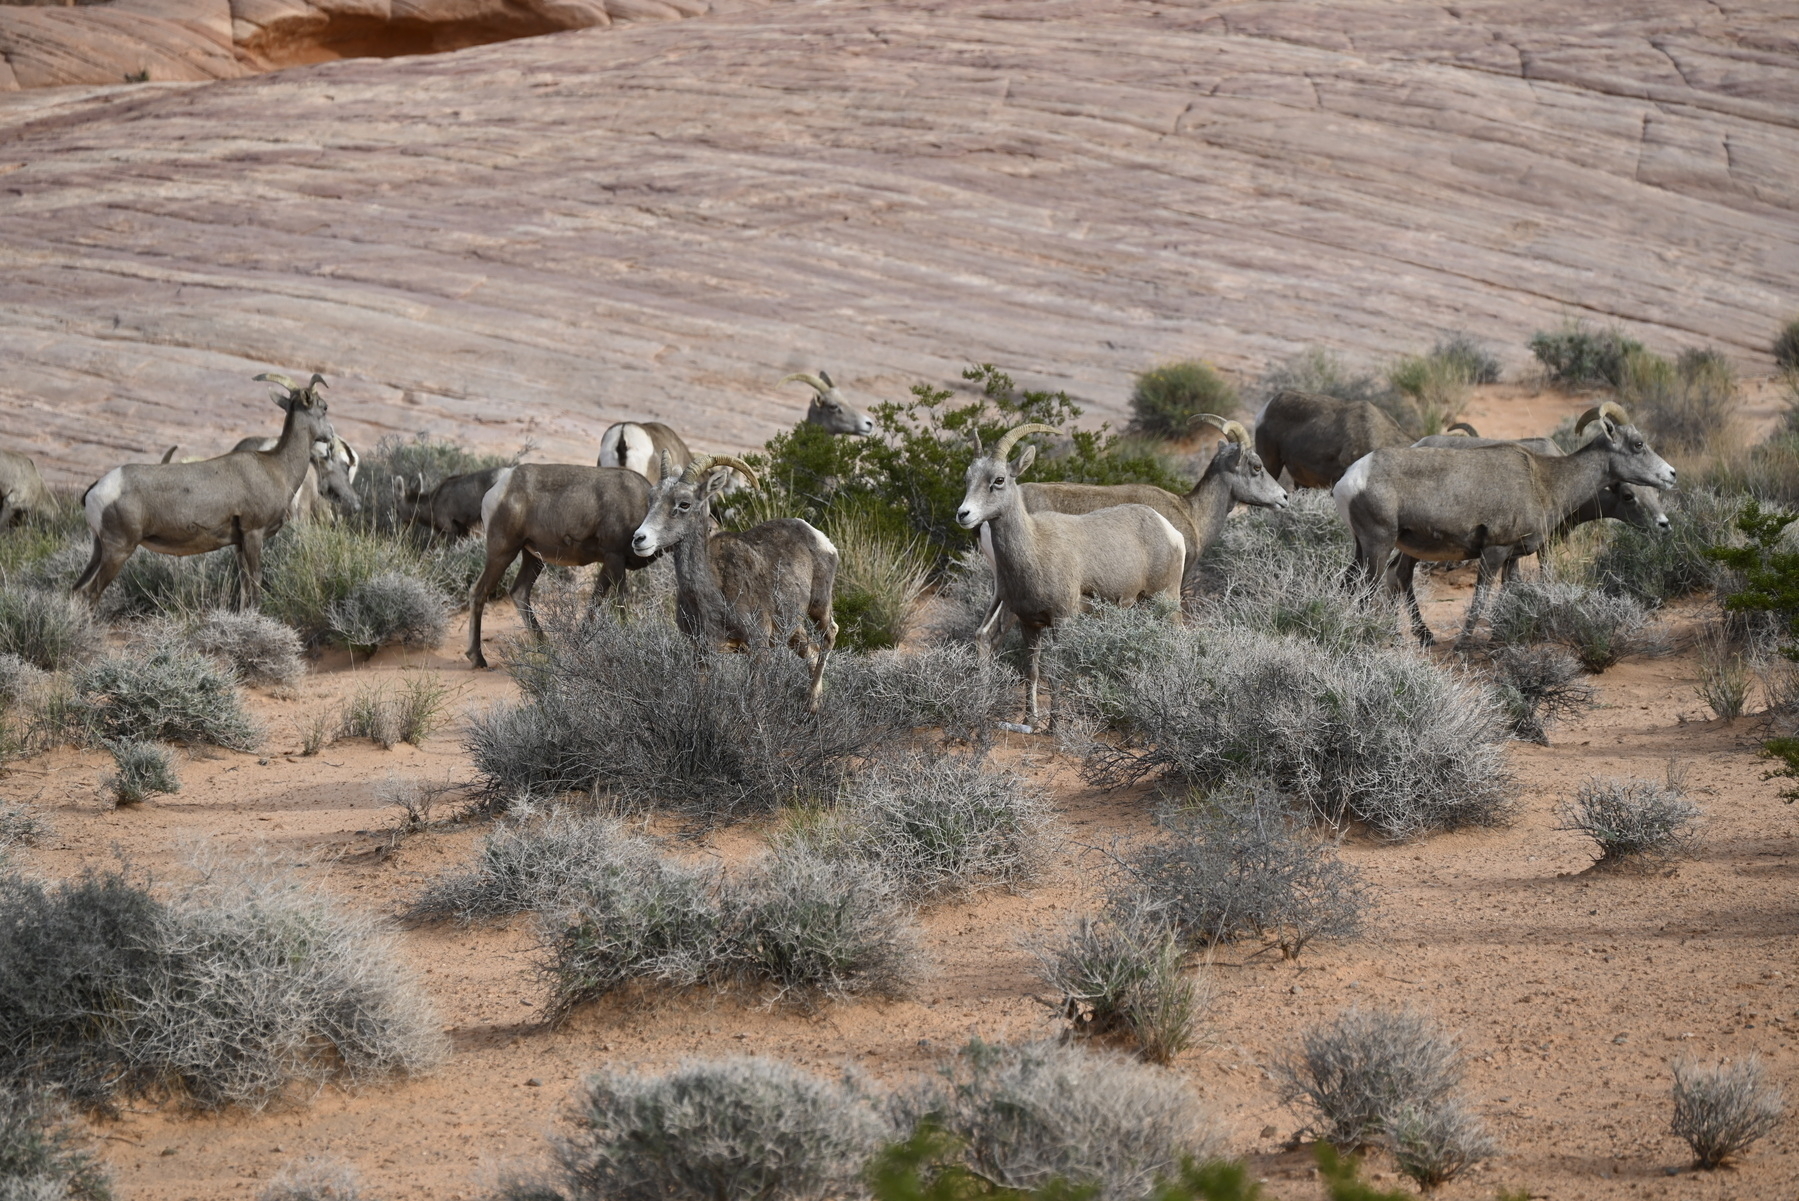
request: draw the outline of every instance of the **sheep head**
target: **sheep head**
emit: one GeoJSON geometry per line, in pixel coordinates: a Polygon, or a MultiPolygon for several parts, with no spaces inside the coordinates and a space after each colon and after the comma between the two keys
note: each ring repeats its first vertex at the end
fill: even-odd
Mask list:
{"type": "Polygon", "coordinates": [[[868,436],[874,432],[874,421],[853,407],[836,387],[826,372],[820,370],[818,374],[796,373],[782,377],[781,383],[797,381],[806,383],[815,392],[808,407],[806,423],[820,426],[833,434],[855,436],[868,436]]]}
{"type": "Polygon", "coordinates": [[[754,471],[739,459],[730,456],[695,455],[685,468],[677,471],[670,455],[664,451],[660,459],[661,478],[651,489],[648,511],[632,537],[632,552],[643,559],[676,545],[695,534],[706,535],[710,528],[709,500],[726,486],[733,471],[740,473],[752,487],[758,483],[754,471]]]}
{"type": "Polygon", "coordinates": [[[965,497],[957,513],[957,522],[965,528],[972,529],[996,516],[1011,502],[1017,479],[1034,463],[1036,446],[1026,446],[1014,463],[1006,460],[1012,448],[1021,438],[1033,433],[1061,433],[1056,427],[1038,423],[1029,423],[1009,430],[986,452],[981,451],[978,435],[973,436],[977,456],[967,470],[965,497]]]}
{"type": "Polygon", "coordinates": [[[1676,470],[1652,450],[1642,432],[1631,423],[1624,408],[1615,402],[1607,401],[1583,414],[1576,424],[1576,432],[1583,432],[1590,424],[1598,427],[1581,453],[1604,453],[1609,459],[1608,467],[1613,480],[1663,489],[1675,487],[1676,470]]]}

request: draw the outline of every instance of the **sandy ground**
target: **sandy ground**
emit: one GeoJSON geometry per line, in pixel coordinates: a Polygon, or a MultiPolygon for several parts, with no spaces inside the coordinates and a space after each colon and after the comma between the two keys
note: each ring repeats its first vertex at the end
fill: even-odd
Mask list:
{"type": "MultiPolygon", "coordinates": [[[[1782,804],[1755,754],[1760,724],[1707,721],[1690,654],[1623,663],[1595,679],[1600,704],[1579,721],[1551,728],[1552,745],[1510,747],[1523,806],[1514,826],[1393,846],[1352,839],[1343,852],[1380,890],[1379,914],[1369,938],[1310,949],[1296,965],[1226,951],[1204,974],[1213,994],[1205,1043],[1175,1063],[1276,1198],[1318,1196],[1307,1152],[1281,1149],[1303,1119],[1278,1106],[1263,1065],[1295,1044],[1300,1030],[1351,1005],[1416,1005],[1461,1034],[1472,1058],[1466,1089],[1504,1143],[1505,1155],[1442,1193],[1453,1200],[1524,1187],[1534,1198],[1792,1198],[1799,1175],[1799,1123],[1776,1131],[1736,1171],[1687,1172],[1685,1148],[1667,1132],[1671,1059],[1764,1057],[1775,1080],[1798,1085],[1799,811],[1782,804]],[[1707,819],[1696,857],[1649,873],[1593,873],[1581,838],[1556,829],[1553,806],[1589,774],[1658,777],[1678,757],[1707,819]]],[[[252,1194],[287,1162],[329,1154],[354,1162],[375,1198],[476,1198],[502,1164],[540,1155],[579,1076],[601,1065],[665,1066],[691,1056],[767,1053],[828,1073],[850,1063],[889,1083],[903,1083],[970,1036],[1028,1039],[1056,1030],[1027,946],[1085,912],[1099,847],[1145,834],[1151,802],[1140,791],[1096,792],[1040,738],[1008,736],[996,754],[1035,776],[1053,798],[1062,848],[1036,888],[936,907],[920,915],[929,965],[910,1000],[830,1005],[811,1013],[709,994],[589,1008],[555,1031],[543,1026],[530,924],[404,929],[401,946],[437,1005],[454,1052],[436,1076],[348,1094],[328,1089],[303,1104],[206,1118],[141,1104],[95,1129],[124,1201],[171,1201],[252,1194]]],[[[63,751],[22,764],[0,781],[0,798],[26,801],[52,821],[53,833],[25,855],[27,870],[59,877],[125,860],[165,877],[178,875],[195,845],[271,848],[348,905],[396,917],[428,880],[471,859],[483,828],[447,820],[425,834],[397,835],[396,787],[466,784],[473,770],[461,744],[467,714],[515,694],[506,675],[466,670],[458,627],[437,652],[322,659],[295,689],[250,694],[269,735],[263,752],[184,760],[182,793],[123,811],[110,808],[100,782],[111,762],[92,752],[63,751]],[[343,741],[310,758],[299,755],[301,727],[365,687],[388,687],[421,670],[455,687],[451,723],[419,748],[343,741]]],[[[1485,431],[1520,434],[1550,427],[1581,401],[1507,388],[1487,390],[1470,415],[1485,431]]],[[[1441,633],[1453,629],[1467,600],[1468,571],[1434,576],[1425,615],[1441,633]]],[[[735,861],[758,845],[753,825],[685,845],[735,861]]],[[[497,644],[517,629],[509,605],[490,608],[489,637],[497,644]]],[[[1665,619],[1677,629],[1699,613],[1690,605],[1665,619]]]]}

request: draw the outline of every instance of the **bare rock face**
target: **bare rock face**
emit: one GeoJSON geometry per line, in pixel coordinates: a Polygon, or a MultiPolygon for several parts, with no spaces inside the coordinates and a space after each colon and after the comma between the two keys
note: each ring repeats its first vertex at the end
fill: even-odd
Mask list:
{"type": "Polygon", "coordinates": [[[114,0],[110,3],[78,6],[0,4],[0,92],[68,84],[116,84],[135,76],[163,80],[202,80],[232,78],[245,73],[233,50],[230,0],[114,0]]]}
{"type": "Polygon", "coordinates": [[[1413,0],[1195,5],[1046,0],[842,0],[589,30],[420,58],[342,61],[226,81],[16,94],[0,106],[0,441],[35,454],[51,479],[74,483],[177,442],[202,454],[279,420],[251,375],[269,368],[330,376],[333,419],[353,441],[422,430],[508,450],[531,438],[544,458],[591,462],[604,425],[620,418],[669,420],[703,450],[750,447],[803,414],[805,388],[775,383],[786,372],[824,367],[862,404],[993,361],[1033,386],[1067,387],[1098,418],[1120,419],[1135,370],[1192,355],[1244,374],[1313,343],[1369,364],[1462,329],[1488,340],[1517,369],[1529,334],[1573,316],[1619,326],[1659,350],[1716,344],[1754,371],[1777,323],[1798,308],[1799,56],[1785,0],[1653,0],[1621,16],[1579,3],[1491,0],[1446,8],[1413,0]]]}

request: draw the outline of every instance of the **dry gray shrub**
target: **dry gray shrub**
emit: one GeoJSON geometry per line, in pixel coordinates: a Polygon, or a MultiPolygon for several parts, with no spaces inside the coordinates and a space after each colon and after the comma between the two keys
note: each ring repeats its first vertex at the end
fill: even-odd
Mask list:
{"type": "Polygon", "coordinates": [[[1188,946],[1256,939],[1294,960],[1312,940],[1358,936],[1375,901],[1359,870],[1337,857],[1334,842],[1298,824],[1277,795],[1263,786],[1235,784],[1162,817],[1164,836],[1122,858],[1113,885],[1113,905],[1127,911],[1144,906],[1161,913],[1188,946]]]}
{"type": "Polygon", "coordinates": [[[853,860],[884,875],[912,901],[925,901],[987,887],[1015,888],[1035,879],[1045,857],[1048,839],[1048,809],[1041,793],[1016,773],[969,756],[910,752],[882,758],[849,785],[836,811],[796,837],[827,858],[853,860]]]}
{"type": "Polygon", "coordinates": [[[392,937],[372,918],[340,910],[309,884],[261,860],[229,865],[203,864],[200,879],[163,901],[121,876],[92,876],[50,888],[14,876],[0,882],[0,1077],[37,1079],[62,1085],[83,1104],[108,1105],[120,1094],[174,1094],[201,1108],[261,1106],[296,1087],[424,1071],[441,1059],[444,1044],[434,1014],[396,955],[392,937]]]}
{"type": "Polygon", "coordinates": [[[235,679],[206,655],[165,645],[142,652],[107,656],[78,669],[71,680],[92,736],[99,740],[130,739],[216,745],[230,749],[250,750],[260,742],[263,734],[244,709],[235,679]]]}
{"type": "Polygon", "coordinates": [[[0,655],[0,709],[7,709],[26,704],[35,690],[40,687],[48,674],[19,656],[9,653],[0,655]]]}
{"type": "Polygon", "coordinates": [[[358,1175],[353,1165],[335,1158],[308,1157],[284,1166],[261,1192],[258,1201],[364,1201],[358,1175]]]}
{"type": "Polygon", "coordinates": [[[168,748],[159,743],[132,739],[123,739],[107,742],[106,747],[113,757],[117,771],[106,780],[118,805],[137,804],[154,794],[172,794],[180,791],[181,784],[168,748]]]}
{"type": "Polygon", "coordinates": [[[55,1092],[32,1084],[0,1085],[0,1197],[7,1201],[111,1201],[110,1179],[103,1163],[86,1148],[84,1136],[55,1092]]]}
{"type": "Polygon", "coordinates": [[[1074,1037],[1128,1042],[1149,1063],[1167,1063],[1193,1043],[1195,1022],[1205,1001],[1192,975],[1186,969],[1186,953],[1178,933],[1161,913],[1142,906],[1124,912],[1115,908],[1101,919],[1082,918],[1061,942],[1035,948],[1042,977],[1061,997],[1060,1012],[1074,1037]]]}
{"type": "Polygon", "coordinates": [[[302,643],[299,634],[289,626],[263,614],[219,609],[208,613],[187,632],[186,641],[195,651],[217,657],[229,664],[244,682],[265,684],[294,684],[305,674],[305,667],[301,659],[302,643]]]}
{"type": "Polygon", "coordinates": [[[1221,1141],[1189,1087],[1177,1075],[1112,1054],[1059,1043],[991,1044],[976,1039],[941,1070],[941,1079],[896,1099],[896,1109],[910,1126],[927,1119],[960,1142],[967,1167],[1001,1188],[1034,1189],[1060,1178],[1078,1187],[1089,1186],[1100,1201],[1132,1201],[1150,1194],[1157,1177],[1170,1176],[1186,1157],[1201,1161],[1221,1151],[1221,1141]]]}
{"type": "Polygon", "coordinates": [[[901,655],[874,662],[846,653],[834,655],[825,679],[826,699],[818,714],[806,713],[807,668],[787,649],[736,655],[698,650],[690,639],[665,622],[622,622],[602,611],[586,622],[545,622],[549,636],[510,665],[524,698],[472,718],[468,746],[490,795],[554,795],[572,790],[606,795],[626,808],[668,807],[705,822],[721,822],[793,802],[830,803],[847,777],[881,747],[911,737],[921,689],[908,682],[911,662],[943,663],[901,655]]]}
{"type": "Polygon", "coordinates": [[[952,561],[937,587],[925,626],[928,637],[934,644],[960,646],[972,643],[976,632],[984,620],[996,586],[996,579],[992,565],[976,548],[971,548],[952,561]]]}
{"type": "Polygon", "coordinates": [[[16,655],[37,668],[51,671],[65,669],[95,653],[102,646],[103,638],[87,607],[64,593],[24,587],[0,586],[0,654],[16,655]]]}
{"type": "Polygon", "coordinates": [[[367,655],[384,646],[435,648],[443,640],[450,610],[440,590],[421,578],[390,570],[373,576],[352,588],[347,596],[330,606],[328,617],[333,635],[351,650],[367,655]]]}
{"type": "Polygon", "coordinates": [[[1734,645],[1727,631],[1720,624],[1708,628],[1698,638],[1699,660],[1699,683],[1696,691],[1717,717],[1729,723],[1746,711],[1751,679],[1751,669],[1743,653],[1734,645]]]}
{"type": "Polygon", "coordinates": [[[1724,1165],[1774,1129],[1784,1114],[1783,1090],[1763,1079],[1762,1063],[1753,1056],[1738,1063],[1706,1066],[1684,1059],[1673,1064],[1673,1133],[1688,1143],[1695,1155],[1695,1166],[1709,1170],[1724,1165]]]}
{"type": "Polygon", "coordinates": [[[1430,1192],[1460,1175],[1478,1163],[1499,1154],[1499,1144],[1490,1136],[1483,1121],[1458,1098],[1448,1096],[1431,1106],[1404,1105],[1387,1117],[1384,1140],[1400,1170],[1430,1192]]]}
{"type": "Polygon", "coordinates": [[[1690,853],[1702,813],[1698,806],[1687,800],[1671,763],[1668,780],[1660,784],[1651,781],[1591,778],[1582,784],[1574,796],[1557,805],[1558,829],[1581,832],[1594,840],[1600,851],[1596,863],[1606,866],[1660,861],[1690,853]]]}
{"type": "Polygon", "coordinates": [[[877,1149],[897,1134],[857,1079],[823,1080],[778,1061],[757,1057],[739,1057],[687,1063],[660,1076],[604,1071],[586,1079],[574,1102],[577,1131],[557,1145],[563,1195],[574,1201],[812,1201],[860,1195],[862,1170],[877,1149]]]}
{"type": "Polygon", "coordinates": [[[1504,644],[1552,642],[1566,646],[1591,671],[1602,671],[1627,655],[1655,649],[1656,642],[1647,635],[1648,615],[1642,604],[1630,596],[1611,595],[1579,582],[1541,578],[1534,580],[1516,580],[1501,591],[1491,610],[1491,635],[1494,642],[1504,644]]]}
{"type": "Polygon", "coordinates": [[[22,802],[6,801],[0,803],[0,857],[14,846],[33,843],[46,835],[50,828],[49,823],[22,802]]]}
{"type": "Polygon", "coordinates": [[[1157,630],[1144,651],[1095,654],[1076,650],[1082,645],[1127,643],[1135,619],[1126,611],[1101,611],[1065,628],[1053,652],[1062,702],[1105,719],[1119,737],[1085,747],[1085,771],[1099,783],[1127,783],[1166,772],[1205,788],[1250,774],[1332,823],[1359,821],[1383,838],[1399,840],[1442,829],[1503,824],[1515,805],[1503,746],[1509,735],[1504,715],[1492,691],[1408,648],[1354,647],[1334,648],[1291,635],[1276,636],[1242,628],[1157,630]],[[1107,637],[1108,624],[1126,636],[1107,637]]]}
{"type": "MultiPolygon", "coordinates": [[[[666,867],[661,851],[653,840],[632,832],[617,818],[560,811],[531,822],[497,825],[487,832],[473,870],[445,876],[429,886],[409,912],[418,920],[450,918],[463,923],[530,912],[552,913],[594,898],[605,898],[614,888],[640,889],[666,867]]],[[[709,879],[709,873],[688,873],[698,880],[709,879]]]]}
{"type": "Polygon", "coordinates": [[[979,656],[971,646],[939,645],[900,652],[886,651],[865,655],[833,655],[831,670],[832,686],[841,694],[854,696],[869,719],[898,736],[919,729],[938,728],[945,739],[985,746],[991,739],[995,723],[1005,717],[1016,703],[1018,675],[1002,664],[979,656]]]}
{"type": "Polygon", "coordinates": [[[1411,1010],[1365,1010],[1351,1007],[1332,1022],[1312,1026],[1302,1033],[1300,1052],[1275,1062],[1271,1070],[1280,1090],[1282,1104],[1300,1104],[1314,1112],[1313,1133],[1341,1149],[1352,1150],[1374,1144],[1389,1133],[1394,1118],[1408,1110],[1427,1115],[1436,1113],[1460,1085],[1465,1062],[1457,1040],[1440,1032],[1429,1019],[1411,1010]]]}
{"type": "Polygon", "coordinates": [[[1596,696],[1594,689],[1580,680],[1581,666],[1564,648],[1546,645],[1501,647],[1492,656],[1494,686],[1516,737],[1543,745],[1549,744],[1545,727],[1548,722],[1574,717],[1592,706],[1596,696]]]}

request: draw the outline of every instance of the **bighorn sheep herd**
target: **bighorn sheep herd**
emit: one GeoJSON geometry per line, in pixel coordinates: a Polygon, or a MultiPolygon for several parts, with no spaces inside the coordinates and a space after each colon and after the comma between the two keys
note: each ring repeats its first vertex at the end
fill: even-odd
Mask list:
{"type": "MultiPolygon", "coordinates": [[[[1350,583],[1391,580],[1421,644],[1433,643],[1412,586],[1416,563],[1478,560],[1480,571],[1457,645],[1475,629],[1495,576],[1509,582],[1520,559],[1580,522],[1615,518],[1650,530],[1670,527],[1658,496],[1676,477],[1616,402],[1589,409],[1574,428],[1588,440],[1567,453],[1553,439],[1485,439],[1464,422],[1413,443],[1375,404],[1287,390],[1270,400],[1254,430],[1209,413],[1200,419],[1221,434],[1193,488],[1182,495],[1151,486],[1021,482],[1038,455],[1022,438],[1063,432],[1037,422],[1018,425],[983,451],[977,436],[956,521],[978,535],[994,569],[995,591],[975,642],[987,654],[1009,616],[1024,630],[1027,712],[1037,720],[1042,636],[1092,603],[1164,599],[1178,620],[1182,591],[1235,505],[1284,508],[1283,470],[1298,487],[1329,488],[1355,544],[1350,583]]],[[[467,659],[485,668],[481,629],[485,602],[513,562],[520,565],[510,596],[529,629],[539,632],[531,591],[545,564],[597,567],[592,605],[666,552],[674,562],[678,628],[701,644],[722,650],[789,646],[809,666],[808,708],[817,710],[838,628],[831,612],[840,555],[830,539],[803,519],[775,519],[735,533],[716,529],[711,502],[736,478],[755,488],[756,474],[738,458],[694,453],[676,430],[660,422],[620,422],[603,432],[597,466],[516,463],[427,483],[422,475],[392,481],[397,521],[456,538],[484,529],[485,561],[470,590],[467,659]]],[[[267,373],[285,417],[279,437],[251,436],[215,459],[125,464],[103,474],[82,497],[94,548],[73,592],[96,603],[137,546],[174,556],[237,548],[240,606],[258,604],[263,544],[290,522],[330,520],[335,509],[357,513],[359,455],[331,428],[317,373],[305,384],[267,373]]],[[[0,529],[55,504],[30,458],[0,450],[0,529]]],[[[806,420],[832,434],[870,437],[875,425],[822,372],[785,376],[812,389],[806,420]]]]}

